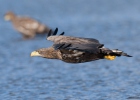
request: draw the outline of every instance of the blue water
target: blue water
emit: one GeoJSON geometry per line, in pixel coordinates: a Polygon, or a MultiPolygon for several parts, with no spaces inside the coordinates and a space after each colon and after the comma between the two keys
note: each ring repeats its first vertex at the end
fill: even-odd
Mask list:
{"type": "Polygon", "coordinates": [[[140,100],[140,33],[140,0],[72,0],[0,0],[0,68],[0,100],[140,100]],[[29,16],[49,26],[54,30],[57,26],[59,29],[59,33],[64,31],[68,36],[89,37],[96,38],[107,47],[114,49],[118,48],[119,49],[124,51],[133,56],[132,58],[122,57],[118,57],[115,61],[101,60],[79,64],[71,64],[67,63],[57,60],[53,60],[36,57],[30,58],[30,52],[40,48],[52,46],[52,42],[46,41],[46,36],[42,37],[37,37],[32,40],[22,40],[22,36],[18,32],[14,30],[10,22],[4,21],[3,17],[5,13],[10,10],[19,15],[29,16]]]}

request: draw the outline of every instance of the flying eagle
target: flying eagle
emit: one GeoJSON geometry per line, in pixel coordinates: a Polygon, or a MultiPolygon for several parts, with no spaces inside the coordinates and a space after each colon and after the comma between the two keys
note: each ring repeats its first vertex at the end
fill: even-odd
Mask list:
{"type": "Polygon", "coordinates": [[[38,50],[32,52],[31,55],[32,56],[39,56],[50,59],[59,59],[65,62],[70,63],[80,63],[92,61],[102,59],[114,60],[116,56],[120,56],[133,57],[122,51],[117,49],[114,49],[112,50],[104,47],[104,44],[100,44],[98,40],[91,38],[83,38],[79,37],[63,36],[64,32],[63,31],[60,35],[56,35],[58,30],[58,28],[57,27],[53,34],[51,34],[51,30],[48,35],[47,40],[53,41],[54,43],[52,47],[46,48],[42,48],[38,50]]]}
{"type": "Polygon", "coordinates": [[[41,34],[45,33],[49,33],[50,29],[50,28],[31,18],[27,17],[23,16],[25,17],[16,16],[13,12],[10,11],[6,13],[4,17],[6,21],[11,21],[14,27],[18,32],[22,33],[24,39],[25,37],[25,39],[34,38],[36,34],[37,33],[41,34]]]}

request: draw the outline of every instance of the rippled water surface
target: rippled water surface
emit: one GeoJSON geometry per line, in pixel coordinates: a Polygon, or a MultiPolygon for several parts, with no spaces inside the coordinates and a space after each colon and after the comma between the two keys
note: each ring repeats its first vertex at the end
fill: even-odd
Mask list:
{"type": "Polygon", "coordinates": [[[0,68],[0,100],[140,100],[140,33],[140,0],[73,0],[0,0],[0,68]],[[4,21],[3,16],[9,10],[13,11],[19,15],[29,16],[33,18],[38,20],[54,29],[58,26],[60,34],[63,30],[68,36],[89,37],[96,38],[107,47],[114,49],[117,48],[122,50],[133,56],[132,58],[122,57],[118,57],[115,61],[101,60],[79,64],[71,64],[67,63],[57,60],[53,60],[36,57],[32,58],[30,56],[30,52],[39,48],[52,46],[52,42],[46,40],[46,36],[42,37],[37,37],[32,40],[22,40],[21,36],[18,32],[14,30],[10,22],[4,21]]]}

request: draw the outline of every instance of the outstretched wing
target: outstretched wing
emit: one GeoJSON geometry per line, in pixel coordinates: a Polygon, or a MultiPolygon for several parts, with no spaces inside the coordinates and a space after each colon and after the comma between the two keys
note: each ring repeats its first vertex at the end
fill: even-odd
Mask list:
{"type": "Polygon", "coordinates": [[[55,44],[52,46],[56,49],[60,49],[59,50],[63,49],[70,50],[76,50],[84,52],[95,53],[95,54],[100,53],[100,48],[104,47],[103,46],[103,44],[70,44],[66,43],[62,43],[60,44],[55,44]]]}
{"type": "Polygon", "coordinates": [[[53,41],[53,42],[58,44],[58,43],[62,44],[61,43],[76,44],[99,44],[99,41],[95,39],[89,38],[74,37],[68,36],[63,36],[64,32],[63,31],[60,35],[56,35],[58,30],[58,29],[57,27],[53,34],[51,34],[51,31],[48,35],[47,40],[53,41]]]}

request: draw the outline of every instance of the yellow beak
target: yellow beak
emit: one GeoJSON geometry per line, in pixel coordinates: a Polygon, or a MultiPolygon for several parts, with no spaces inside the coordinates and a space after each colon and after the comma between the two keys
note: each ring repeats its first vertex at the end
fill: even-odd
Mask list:
{"type": "Polygon", "coordinates": [[[34,52],[31,52],[30,56],[42,56],[36,51],[32,51],[34,52]]]}
{"type": "Polygon", "coordinates": [[[104,57],[104,58],[109,60],[113,60],[117,57],[115,56],[107,55],[105,56],[104,57]]]}

